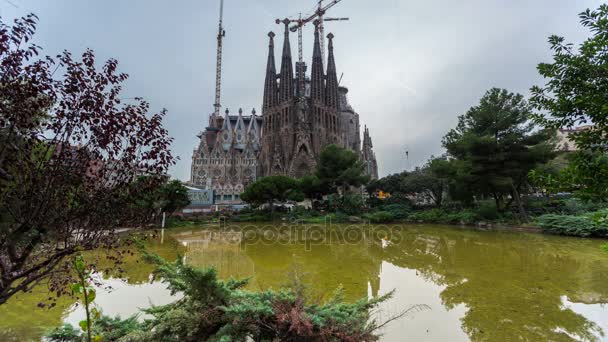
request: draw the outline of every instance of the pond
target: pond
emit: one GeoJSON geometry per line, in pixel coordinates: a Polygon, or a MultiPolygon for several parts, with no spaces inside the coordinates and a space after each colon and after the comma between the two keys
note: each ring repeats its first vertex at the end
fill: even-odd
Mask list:
{"type": "MultiPolygon", "coordinates": [[[[199,266],[215,266],[222,278],[250,278],[249,289],[262,289],[289,286],[297,279],[308,287],[310,296],[324,300],[342,286],[346,300],[351,301],[396,290],[394,297],[382,306],[376,318],[383,320],[416,304],[426,304],[430,309],[414,311],[387,326],[383,331],[382,341],[456,341],[569,340],[608,341],[608,255],[599,248],[606,241],[550,236],[523,232],[485,231],[449,226],[412,225],[398,226],[286,226],[211,226],[166,230],[147,240],[148,248],[166,258],[173,259],[180,253],[187,263],[199,266]]],[[[0,341],[39,340],[44,331],[63,322],[77,323],[83,315],[81,308],[74,306],[69,298],[61,298],[54,309],[38,309],[36,303],[49,296],[43,287],[30,294],[21,294],[0,307],[0,341]]],[[[150,277],[151,265],[143,264],[136,255],[125,259],[126,279],[108,278],[103,281],[113,289],[99,289],[97,303],[105,314],[126,317],[145,307],[168,303],[173,300],[163,284],[150,277]]]]}

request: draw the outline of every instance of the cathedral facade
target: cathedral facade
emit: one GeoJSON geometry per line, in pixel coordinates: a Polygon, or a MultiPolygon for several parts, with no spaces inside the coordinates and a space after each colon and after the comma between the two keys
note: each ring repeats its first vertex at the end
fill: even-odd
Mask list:
{"type": "Polygon", "coordinates": [[[190,185],[204,189],[213,190],[213,202],[219,204],[240,203],[240,196],[246,185],[256,180],[258,173],[258,158],[260,150],[260,143],[262,118],[253,109],[251,115],[243,115],[243,111],[239,108],[238,115],[230,115],[229,110],[226,110],[224,117],[210,115],[209,124],[198,136],[200,138],[198,147],[193,151],[191,171],[190,185]]]}
{"type": "Polygon", "coordinates": [[[238,202],[244,187],[260,176],[285,175],[297,178],[314,173],[321,150],[332,143],[356,152],[364,164],[366,173],[373,179],[378,178],[377,163],[369,130],[365,128],[361,139],[359,116],[348,102],[348,89],[339,85],[333,47],[333,33],[328,35],[328,55],[326,73],[322,56],[318,26],[315,22],[314,42],[311,74],[307,77],[305,63],[295,63],[295,74],[290,45],[288,23],[286,19],[280,70],[277,74],[274,50],[275,33],[269,32],[269,45],[261,116],[257,116],[254,109],[251,115],[243,115],[240,109],[238,116],[232,116],[226,111],[224,118],[211,114],[208,127],[199,135],[200,144],[193,152],[190,185],[213,190],[216,203],[238,202]]]}
{"type": "Polygon", "coordinates": [[[377,165],[371,146],[371,138],[368,139],[369,149],[365,154],[361,149],[359,116],[348,103],[347,96],[348,89],[339,86],[333,46],[333,33],[328,35],[328,55],[326,73],[321,51],[318,23],[315,23],[313,53],[310,78],[306,76],[306,65],[299,62],[295,64],[295,76],[290,46],[288,21],[286,20],[281,60],[280,73],[276,72],[274,49],[274,33],[269,33],[269,48],[262,109],[263,125],[262,148],[259,159],[261,175],[286,175],[297,178],[313,173],[320,153],[325,146],[332,144],[351,149],[361,156],[370,176],[377,177],[377,165]]]}

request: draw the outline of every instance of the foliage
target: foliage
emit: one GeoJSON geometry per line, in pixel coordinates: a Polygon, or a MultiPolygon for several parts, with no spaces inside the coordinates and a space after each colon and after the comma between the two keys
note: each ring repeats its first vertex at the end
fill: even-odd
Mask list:
{"type": "MultiPolygon", "coordinates": [[[[112,58],[98,69],[93,51],[87,49],[78,60],[67,51],[54,58],[48,57],[38,58],[39,47],[31,43],[37,22],[35,14],[16,20],[11,27],[0,20],[0,211],[0,305],[17,292],[30,290],[32,286],[51,275],[59,277],[70,269],[70,263],[61,261],[76,251],[114,245],[117,241],[113,231],[123,218],[130,215],[128,186],[138,174],[162,175],[175,161],[168,149],[172,141],[162,126],[165,110],[148,118],[149,104],[139,98],[126,104],[122,103],[122,85],[129,76],[118,72],[118,62],[112,58]]],[[[54,280],[48,283],[55,294],[63,282],[54,280]]]]}
{"type": "MultiPolygon", "coordinates": [[[[172,293],[182,292],[183,298],[173,303],[144,310],[151,317],[138,324],[134,318],[127,319],[128,325],[116,319],[101,318],[98,325],[103,325],[102,339],[110,341],[119,338],[124,341],[223,341],[252,339],[256,341],[269,340],[294,341],[298,340],[317,341],[374,341],[379,338],[374,332],[383,325],[374,320],[370,320],[370,311],[392,296],[392,292],[384,296],[370,300],[364,299],[352,304],[344,303],[341,291],[337,291],[335,296],[325,304],[311,303],[304,295],[301,287],[276,291],[251,292],[243,290],[246,281],[219,281],[215,269],[197,269],[182,262],[182,257],[173,263],[168,263],[157,256],[146,254],[146,258],[157,265],[156,273],[168,286],[172,293]]],[[[415,309],[427,307],[416,305],[415,309]]],[[[57,333],[53,336],[61,336],[57,333]]]]}
{"type": "Polygon", "coordinates": [[[531,102],[537,109],[546,114],[536,114],[535,118],[538,123],[550,128],[575,127],[582,124],[591,124],[592,128],[575,133],[572,138],[579,148],[587,150],[606,150],[608,135],[608,100],[604,94],[608,93],[608,76],[605,71],[608,65],[608,4],[603,4],[596,10],[587,10],[579,14],[581,24],[591,32],[591,36],[576,48],[574,44],[566,44],[564,37],[552,36],[548,39],[553,55],[553,63],[542,63],[538,65],[538,71],[548,82],[542,87],[536,86],[531,89],[532,93],[531,102]]]}
{"type": "Polygon", "coordinates": [[[605,153],[608,149],[608,100],[604,95],[608,89],[608,76],[605,71],[608,65],[608,4],[602,4],[595,10],[588,9],[579,14],[581,25],[591,32],[590,37],[577,47],[567,43],[563,37],[551,36],[549,42],[553,55],[553,63],[542,63],[538,65],[538,71],[547,81],[546,85],[533,87],[531,102],[541,113],[534,116],[536,121],[546,127],[554,129],[565,127],[571,128],[583,125],[590,125],[569,136],[581,151],[575,153],[570,165],[562,172],[560,181],[562,188],[585,200],[598,201],[608,201],[608,157],[605,153]]]}
{"type": "Polygon", "coordinates": [[[80,342],[83,340],[79,330],[75,329],[71,324],[65,324],[62,326],[54,329],[47,333],[45,337],[50,342],[80,342]]]}
{"type": "Polygon", "coordinates": [[[428,200],[432,201],[436,206],[440,206],[443,198],[444,184],[437,178],[433,176],[429,170],[425,168],[411,173],[406,177],[403,178],[400,189],[399,190],[403,193],[421,196],[425,201],[428,200]]]}
{"type": "Polygon", "coordinates": [[[94,307],[92,307],[94,301],[96,297],[96,290],[90,283],[90,279],[92,266],[86,264],[81,254],[74,257],[73,264],[73,269],[77,276],[77,281],[72,284],[71,289],[74,294],[81,300],[85,309],[86,319],[79,322],[79,326],[82,331],[86,333],[88,342],[95,341],[101,341],[101,335],[92,336],[93,325],[100,317],[100,312],[94,307]]]}
{"type": "Polygon", "coordinates": [[[303,200],[303,194],[299,191],[297,181],[287,176],[267,176],[259,179],[247,186],[241,196],[242,200],[256,207],[267,203],[272,211],[273,211],[275,202],[284,202],[288,200],[299,201],[303,200]]]}
{"type": "MultiPolygon", "coordinates": [[[[98,336],[102,336],[102,341],[118,341],[133,331],[141,329],[141,323],[138,322],[138,316],[132,316],[126,319],[122,319],[119,317],[112,318],[107,316],[101,316],[95,323],[93,326],[93,333],[98,336]]],[[[62,327],[56,328],[49,332],[45,337],[45,341],[52,342],[83,342],[87,338],[70,324],[64,324],[62,327]]]]}
{"type": "Polygon", "coordinates": [[[606,212],[597,212],[599,213],[594,213],[577,216],[550,214],[539,216],[536,221],[538,225],[544,232],[554,234],[583,237],[608,237],[608,224],[604,221],[598,220],[598,216],[604,216],[605,218],[606,212]]]}
{"type": "Polygon", "coordinates": [[[188,193],[188,189],[178,180],[170,180],[166,177],[139,176],[130,186],[131,206],[135,214],[141,216],[143,221],[150,221],[155,217],[159,217],[162,212],[170,214],[182,209],[190,204],[188,193]]]}
{"type": "Polygon", "coordinates": [[[378,191],[382,191],[390,193],[393,196],[401,192],[401,183],[403,178],[407,176],[408,173],[406,171],[396,174],[392,174],[382,178],[369,182],[366,188],[369,193],[374,193],[378,191]]]}
{"type": "Polygon", "coordinates": [[[596,152],[585,150],[573,152],[570,158],[570,164],[560,172],[560,181],[561,189],[565,191],[571,192],[577,197],[583,200],[597,202],[599,201],[608,202],[608,155],[603,152],[596,152]]]}
{"type": "Polygon", "coordinates": [[[425,201],[429,201],[440,207],[443,200],[443,195],[448,183],[448,176],[446,172],[446,165],[447,161],[432,157],[424,167],[413,172],[404,172],[387,176],[381,179],[370,182],[367,187],[368,193],[375,193],[379,191],[389,192],[393,198],[398,202],[409,201],[409,198],[416,198],[425,201]]]}
{"type": "Polygon", "coordinates": [[[475,211],[477,215],[478,216],[483,219],[492,221],[498,219],[500,215],[499,214],[495,206],[487,201],[482,201],[478,203],[478,206],[475,211]]]}
{"type": "Polygon", "coordinates": [[[476,222],[478,218],[477,214],[473,212],[464,210],[465,211],[455,212],[451,213],[444,210],[435,208],[435,209],[426,210],[413,213],[409,218],[410,221],[418,222],[433,223],[439,223],[460,224],[458,223],[470,224],[476,222]]]}
{"type": "Polygon", "coordinates": [[[332,194],[328,196],[328,202],[329,208],[333,211],[341,212],[350,215],[355,215],[360,214],[363,208],[364,204],[362,197],[360,194],[348,192],[340,196],[337,194],[332,194]]]}
{"type": "Polygon", "coordinates": [[[494,197],[497,210],[502,211],[509,206],[509,197],[518,204],[523,220],[527,216],[520,203],[521,193],[527,191],[527,174],[535,167],[554,158],[553,146],[550,142],[551,135],[548,131],[536,130],[534,125],[529,123],[530,109],[522,95],[510,93],[506,90],[493,88],[482,97],[479,104],[460,117],[457,127],[451,130],[443,139],[443,144],[450,155],[460,162],[461,173],[468,176],[460,179],[477,195],[494,197]]]}
{"type": "Polygon", "coordinates": [[[325,191],[324,192],[324,187],[322,183],[319,178],[314,175],[309,175],[298,179],[298,187],[305,197],[312,200],[323,198],[322,197],[325,191]]]}
{"type": "Polygon", "coordinates": [[[381,210],[388,213],[392,215],[395,220],[403,220],[408,218],[412,212],[411,206],[407,203],[391,203],[385,205],[381,207],[381,210]]]}
{"type": "Polygon", "coordinates": [[[235,222],[266,222],[272,220],[270,213],[260,212],[256,212],[258,213],[250,213],[240,214],[240,213],[236,215],[231,217],[231,220],[235,222]]]}
{"type": "Polygon", "coordinates": [[[598,202],[591,202],[583,201],[577,198],[567,197],[559,197],[555,196],[553,197],[527,198],[525,205],[530,214],[534,216],[539,216],[545,214],[576,215],[581,215],[588,212],[593,212],[607,207],[606,203],[598,202]]]}
{"type": "Polygon", "coordinates": [[[386,211],[378,211],[376,212],[368,213],[364,215],[363,216],[364,219],[368,220],[372,223],[386,223],[394,221],[395,219],[394,215],[390,212],[386,211]]]}
{"type": "Polygon", "coordinates": [[[547,169],[542,165],[538,167],[529,171],[528,176],[529,183],[535,188],[537,192],[542,192],[547,196],[554,195],[560,192],[562,188],[562,184],[558,173],[553,170],[547,169]]]}
{"type": "Polygon", "coordinates": [[[343,192],[348,187],[357,187],[365,184],[369,181],[369,177],[364,174],[364,165],[355,153],[348,149],[340,147],[336,145],[329,145],[323,149],[320,155],[315,175],[323,185],[326,194],[336,192],[339,188],[343,192]]]}

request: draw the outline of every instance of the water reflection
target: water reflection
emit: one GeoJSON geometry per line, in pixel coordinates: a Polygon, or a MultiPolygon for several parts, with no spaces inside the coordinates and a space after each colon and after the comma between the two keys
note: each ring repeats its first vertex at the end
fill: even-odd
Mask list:
{"type": "MultiPolygon", "coordinates": [[[[412,314],[385,328],[383,341],[418,340],[439,341],[484,340],[499,341],[522,340],[607,340],[608,327],[608,290],[608,256],[599,249],[601,241],[557,237],[523,233],[489,232],[436,226],[376,227],[290,227],[239,226],[232,230],[209,228],[166,231],[147,243],[150,249],[170,260],[179,254],[190,264],[198,266],[214,266],[222,278],[250,278],[250,289],[277,288],[291,284],[294,278],[308,285],[312,296],[321,299],[326,298],[342,285],[347,301],[382,294],[396,288],[396,296],[384,305],[381,319],[415,304],[428,304],[432,310],[412,314]]],[[[105,313],[127,315],[137,312],[137,308],[169,301],[168,293],[160,283],[148,284],[151,266],[140,263],[134,257],[127,260],[128,283],[114,284],[115,292],[99,294],[99,301],[105,313]]],[[[76,322],[82,313],[67,310],[69,322],[76,322]]],[[[14,315],[19,306],[0,308],[2,316],[8,310],[14,315]]],[[[66,310],[72,303],[66,303],[61,310],[66,310]]],[[[12,325],[0,324],[0,330],[12,325]]],[[[14,319],[12,327],[19,326],[14,319]]]]}
{"type": "Polygon", "coordinates": [[[237,232],[214,232],[216,241],[193,245],[188,239],[198,236],[212,236],[210,232],[191,232],[173,235],[180,243],[188,242],[186,258],[195,265],[213,265],[218,268],[222,277],[251,277],[254,288],[277,288],[288,284],[295,269],[301,281],[311,285],[311,291],[319,297],[328,296],[336,287],[343,286],[347,300],[355,300],[369,294],[375,296],[397,288],[397,296],[390,305],[402,308],[421,302],[433,306],[432,313],[417,314],[388,329],[385,338],[398,340],[405,330],[409,335],[432,340],[458,339],[487,340],[566,340],[573,338],[584,340],[601,340],[606,338],[608,309],[594,304],[608,302],[608,257],[598,250],[600,242],[521,233],[487,232],[451,228],[429,227],[384,228],[381,235],[369,230],[357,240],[323,239],[344,231],[345,227],[332,227],[323,237],[302,231],[307,228],[284,227],[270,234],[264,229],[243,227],[237,232]],[[577,305],[567,305],[562,298],[568,298],[577,305]]]}

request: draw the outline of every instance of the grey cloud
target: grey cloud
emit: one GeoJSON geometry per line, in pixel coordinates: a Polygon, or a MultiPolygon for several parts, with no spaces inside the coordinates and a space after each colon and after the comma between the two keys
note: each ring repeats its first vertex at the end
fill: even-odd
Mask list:
{"type": "MultiPolygon", "coordinates": [[[[435,0],[427,1],[393,0],[343,0],[329,15],[350,17],[352,21],[344,23],[328,23],[326,30],[335,33],[336,60],[339,73],[344,73],[342,84],[348,87],[351,102],[371,131],[382,175],[401,171],[406,167],[405,150],[410,150],[410,167],[423,164],[431,154],[442,154],[440,139],[456,122],[458,116],[474,105],[488,88],[495,86],[526,94],[531,85],[541,82],[535,70],[537,63],[550,59],[546,38],[552,34],[565,35],[569,41],[580,42],[587,34],[578,23],[577,12],[601,4],[596,0],[435,0]]],[[[65,49],[78,53],[91,46],[101,58],[117,57],[121,64],[121,69],[131,75],[124,97],[142,96],[150,101],[153,110],[170,109],[166,125],[175,139],[173,150],[182,159],[171,171],[176,178],[188,180],[191,154],[196,142],[195,134],[203,128],[212,109],[215,73],[215,53],[218,1],[204,0],[163,1],[157,0],[14,0],[18,9],[0,0],[0,15],[9,20],[33,10],[41,19],[37,41],[49,55],[65,49]]],[[[316,0],[226,0],[225,23],[227,35],[224,51],[223,105],[235,111],[240,107],[247,111],[260,105],[267,49],[267,31],[282,32],[274,19],[312,10],[316,0]]],[[[309,27],[304,33],[305,59],[310,62],[312,31],[309,27]]],[[[292,54],[297,57],[296,35],[292,35],[292,54]]],[[[282,45],[282,34],[277,43],[282,45]]]]}

